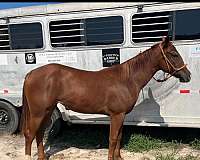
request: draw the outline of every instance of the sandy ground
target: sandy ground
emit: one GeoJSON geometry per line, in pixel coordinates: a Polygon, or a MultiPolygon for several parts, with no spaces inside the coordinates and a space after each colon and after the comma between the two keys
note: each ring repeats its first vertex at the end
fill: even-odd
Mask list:
{"type": "MultiPolygon", "coordinates": [[[[49,160],[106,160],[108,151],[107,149],[83,149],[72,147],[66,147],[65,142],[62,142],[58,144],[50,144],[52,145],[46,147],[46,151],[48,156],[49,156],[49,160]]],[[[17,135],[14,135],[10,136],[0,136],[0,160],[23,160],[24,158],[24,138],[21,136],[17,135]]],[[[158,151],[152,151],[144,153],[135,153],[122,150],[122,155],[124,158],[124,160],[155,160],[155,155],[158,151]]],[[[177,156],[185,156],[189,154],[195,156],[200,156],[200,151],[194,150],[190,148],[186,147],[183,147],[177,151],[177,156]]],[[[32,147],[32,159],[35,160],[37,159],[37,150],[35,140],[32,147]]],[[[170,151],[166,149],[161,152],[165,154],[170,151]]]]}

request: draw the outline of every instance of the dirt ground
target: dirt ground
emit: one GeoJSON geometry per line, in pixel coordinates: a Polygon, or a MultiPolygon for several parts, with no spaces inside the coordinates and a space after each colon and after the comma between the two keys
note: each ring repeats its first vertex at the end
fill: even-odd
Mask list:
{"type": "MultiPolygon", "coordinates": [[[[63,142],[58,142],[60,143],[52,144],[46,147],[46,151],[49,158],[49,160],[106,160],[108,151],[107,148],[103,149],[82,149],[74,147],[70,147],[65,145],[67,143],[63,142]]],[[[23,137],[19,135],[14,135],[10,136],[0,136],[0,160],[23,160],[24,158],[24,137],[23,137]]],[[[155,160],[155,151],[153,151],[142,153],[134,153],[123,150],[122,151],[122,156],[123,156],[125,160],[155,160]]],[[[192,149],[187,147],[184,147],[178,150],[178,156],[182,156],[190,154],[191,155],[195,156],[200,155],[199,151],[193,150],[192,149]]],[[[37,159],[37,150],[35,140],[32,147],[32,159],[35,160],[37,159]]],[[[166,153],[170,151],[165,149],[162,153],[166,153]]]]}

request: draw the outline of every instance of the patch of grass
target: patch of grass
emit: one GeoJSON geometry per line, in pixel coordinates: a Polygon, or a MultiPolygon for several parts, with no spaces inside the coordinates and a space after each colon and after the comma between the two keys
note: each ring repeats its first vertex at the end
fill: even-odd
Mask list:
{"type": "Polygon", "coordinates": [[[200,140],[195,138],[194,140],[189,143],[189,147],[190,146],[194,149],[200,150],[200,140]]]}
{"type": "Polygon", "coordinates": [[[134,152],[138,152],[149,151],[153,149],[159,149],[165,147],[177,148],[178,144],[176,141],[168,142],[159,139],[153,138],[152,137],[139,134],[132,134],[130,137],[129,141],[128,142],[128,143],[123,147],[129,151],[134,152]]]}

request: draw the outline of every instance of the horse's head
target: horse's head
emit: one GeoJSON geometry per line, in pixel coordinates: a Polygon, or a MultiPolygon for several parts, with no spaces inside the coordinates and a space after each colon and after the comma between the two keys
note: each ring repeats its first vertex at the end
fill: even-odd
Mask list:
{"type": "Polygon", "coordinates": [[[180,82],[189,82],[191,78],[191,74],[183,60],[181,56],[178,52],[173,44],[169,41],[169,37],[167,36],[165,39],[164,37],[162,41],[159,45],[159,48],[162,55],[162,57],[159,62],[159,66],[161,70],[168,73],[172,76],[179,78],[180,82]]]}

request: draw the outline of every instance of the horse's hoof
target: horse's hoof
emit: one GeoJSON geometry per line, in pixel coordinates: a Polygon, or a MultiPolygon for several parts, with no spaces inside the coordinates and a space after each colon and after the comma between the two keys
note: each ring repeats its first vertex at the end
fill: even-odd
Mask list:
{"type": "Polygon", "coordinates": [[[123,158],[119,157],[115,157],[113,158],[109,157],[108,160],[125,160],[123,158]]]}
{"type": "Polygon", "coordinates": [[[31,160],[31,156],[29,155],[25,155],[25,160],[31,160]]]}
{"type": "Polygon", "coordinates": [[[38,159],[36,160],[47,160],[47,158],[45,157],[38,157],[38,159]]]}
{"type": "Polygon", "coordinates": [[[115,157],[114,160],[125,160],[123,158],[119,157],[115,157]]]}

